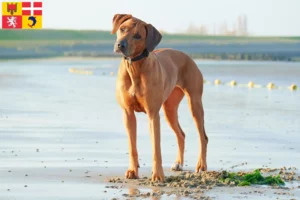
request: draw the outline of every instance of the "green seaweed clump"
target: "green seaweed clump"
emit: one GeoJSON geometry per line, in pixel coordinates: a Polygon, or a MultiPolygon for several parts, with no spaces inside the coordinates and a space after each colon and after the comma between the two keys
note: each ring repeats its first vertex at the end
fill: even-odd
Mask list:
{"type": "Polygon", "coordinates": [[[263,185],[273,185],[271,186],[278,185],[283,185],[285,184],[283,180],[281,179],[279,174],[276,176],[274,176],[270,175],[265,177],[263,176],[262,175],[258,169],[257,169],[250,173],[246,173],[238,172],[240,173],[229,172],[223,171],[223,172],[220,178],[220,182],[222,182],[226,184],[241,186],[248,186],[252,184],[263,185]]]}

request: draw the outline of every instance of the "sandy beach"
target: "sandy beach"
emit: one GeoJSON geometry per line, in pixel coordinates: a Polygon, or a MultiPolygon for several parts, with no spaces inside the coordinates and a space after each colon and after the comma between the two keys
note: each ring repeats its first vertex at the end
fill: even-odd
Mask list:
{"type": "MultiPolygon", "coordinates": [[[[193,199],[192,195],[167,194],[169,190],[180,190],[175,188],[139,186],[135,181],[123,180],[128,164],[127,136],[122,121],[122,112],[115,99],[115,83],[119,60],[115,59],[44,59],[38,60],[12,61],[0,61],[0,200],[38,200],[45,199],[49,200],[88,199],[193,199]],[[94,73],[88,75],[70,73],[69,68],[88,69],[94,73]],[[109,178],[120,177],[122,183],[110,183],[109,178]]],[[[209,138],[207,161],[209,171],[252,171],[258,168],[291,168],[295,173],[295,180],[289,181],[281,188],[274,188],[270,186],[220,187],[202,189],[201,198],[218,199],[300,199],[300,95],[299,91],[300,79],[300,63],[281,62],[202,61],[197,59],[197,63],[204,76],[205,80],[203,100],[204,104],[206,132],[209,138]],[[250,80],[262,87],[250,88],[245,86],[250,80]],[[270,81],[278,87],[271,90],[265,87],[270,81]],[[293,83],[298,85],[298,90],[292,91],[287,88],[293,83]],[[232,80],[236,80],[238,86],[232,87],[227,84],[232,80]],[[223,84],[217,86],[212,83],[219,78],[223,84]]],[[[197,162],[198,150],[198,137],[185,97],[179,109],[179,121],[186,134],[185,171],[193,171],[197,162]]],[[[151,177],[151,145],[146,115],[138,112],[138,147],[140,163],[140,177],[151,177]]],[[[175,135],[165,121],[161,112],[162,151],[163,165],[166,176],[177,175],[181,172],[172,172],[170,168],[176,158],[177,146],[175,135]]]]}

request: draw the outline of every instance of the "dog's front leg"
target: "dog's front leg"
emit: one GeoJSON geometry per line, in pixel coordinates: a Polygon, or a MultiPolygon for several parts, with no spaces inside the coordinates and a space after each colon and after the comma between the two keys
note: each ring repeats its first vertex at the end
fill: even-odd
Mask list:
{"type": "Polygon", "coordinates": [[[136,141],[136,118],[133,110],[124,110],[123,117],[126,130],[128,135],[129,155],[129,167],[125,175],[127,179],[128,178],[131,179],[135,179],[139,178],[138,175],[138,166],[139,168],[138,157],[136,141]]]}
{"type": "Polygon", "coordinates": [[[152,168],[152,181],[156,181],[156,180],[164,182],[164,174],[162,166],[161,146],[160,143],[160,117],[158,112],[152,115],[150,114],[148,115],[149,119],[150,131],[152,146],[153,165],[152,168]]]}

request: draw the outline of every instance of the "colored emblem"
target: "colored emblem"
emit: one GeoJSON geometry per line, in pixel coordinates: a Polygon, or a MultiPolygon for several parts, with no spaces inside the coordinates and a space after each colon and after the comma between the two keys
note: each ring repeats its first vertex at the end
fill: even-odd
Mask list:
{"type": "Polygon", "coordinates": [[[10,12],[11,16],[12,15],[15,13],[13,12],[17,12],[17,3],[13,4],[14,3],[7,3],[7,12],[10,12]]]}
{"type": "Polygon", "coordinates": [[[43,2],[39,1],[29,1],[23,0],[25,1],[12,2],[4,0],[0,2],[1,6],[2,14],[2,20],[0,20],[0,25],[2,29],[41,29],[43,26],[43,2]]]}
{"type": "Polygon", "coordinates": [[[28,19],[28,21],[32,21],[32,24],[28,24],[28,26],[32,28],[34,25],[35,27],[35,25],[37,22],[36,18],[34,16],[30,16],[28,19]]]}

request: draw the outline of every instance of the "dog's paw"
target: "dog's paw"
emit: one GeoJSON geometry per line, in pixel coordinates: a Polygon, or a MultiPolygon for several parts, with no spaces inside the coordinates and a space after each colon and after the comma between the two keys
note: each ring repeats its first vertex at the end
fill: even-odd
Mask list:
{"type": "Polygon", "coordinates": [[[196,167],[195,172],[197,173],[203,171],[207,171],[207,166],[206,161],[200,160],[199,160],[196,167]]]}
{"type": "Polygon", "coordinates": [[[164,182],[165,180],[164,173],[162,167],[159,169],[153,169],[152,176],[152,180],[153,182],[156,181],[164,182]]]}
{"type": "Polygon", "coordinates": [[[171,166],[171,170],[174,171],[182,171],[183,169],[183,165],[180,164],[176,162],[171,166]]]}
{"type": "Polygon", "coordinates": [[[125,177],[128,179],[138,179],[139,178],[138,173],[139,172],[129,169],[128,169],[125,174],[125,177]]]}

